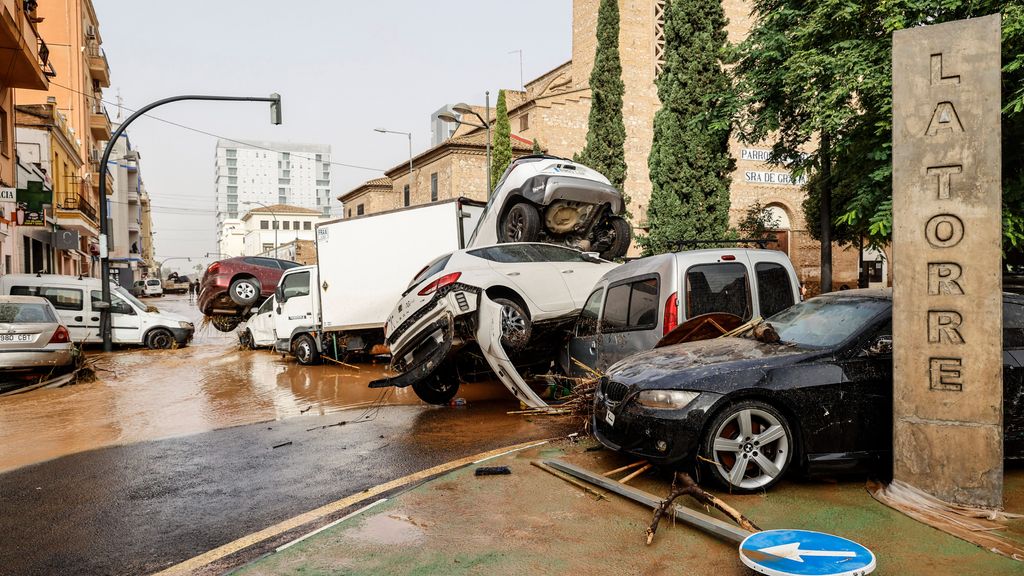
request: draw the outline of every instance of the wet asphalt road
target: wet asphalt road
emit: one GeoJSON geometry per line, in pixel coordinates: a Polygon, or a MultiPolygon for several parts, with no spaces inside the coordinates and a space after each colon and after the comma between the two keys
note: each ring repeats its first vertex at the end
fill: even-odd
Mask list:
{"type": "Polygon", "coordinates": [[[91,450],[0,474],[0,574],[141,574],[157,571],[298,514],[378,484],[454,459],[511,444],[565,433],[563,423],[538,417],[533,422],[504,414],[512,407],[506,402],[479,402],[465,408],[414,406],[385,406],[373,421],[312,430],[308,429],[360,417],[362,410],[235,427],[185,437],[91,450]]]}

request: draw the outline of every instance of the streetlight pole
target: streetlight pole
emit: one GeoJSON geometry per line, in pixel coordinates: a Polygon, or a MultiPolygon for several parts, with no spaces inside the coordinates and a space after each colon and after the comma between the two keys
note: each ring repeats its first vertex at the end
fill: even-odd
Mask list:
{"type": "Polygon", "coordinates": [[[278,258],[278,231],[280,227],[276,214],[270,207],[263,203],[256,201],[245,201],[241,204],[246,205],[257,204],[263,207],[272,215],[274,222],[274,257],[278,258]]]}
{"type": "Polygon", "coordinates": [[[482,123],[477,124],[463,120],[463,119],[452,114],[443,113],[438,115],[438,118],[444,121],[484,129],[486,132],[486,167],[485,189],[488,199],[491,195],[491,127],[489,109],[489,90],[485,94],[485,109],[486,119],[476,112],[472,107],[465,103],[456,104],[451,107],[452,111],[463,116],[472,114],[482,123]]]}
{"type": "Polygon", "coordinates": [[[110,309],[111,301],[109,274],[110,270],[108,245],[109,229],[106,187],[107,165],[114,146],[120,136],[134,120],[152,109],[168,103],[189,100],[222,101],[252,101],[269,102],[271,106],[271,122],[276,125],[281,124],[281,96],[275,93],[267,97],[249,97],[202,95],[182,95],[161,99],[146,105],[133,113],[116,129],[107,142],[100,162],[99,173],[99,194],[101,285],[101,333],[104,351],[108,352],[112,350],[110,309]]]}
{"type": "Polygon", "coordinates": [[[415,193],[415,184],[413,180],[413,165],[412,142],[412,132],[393,131],[382,128],[375,128],[374,131],[381,133],[386,133],[403,135],[407,136],[408,140],[409,164],[409,179],[411,192],[415,193]]]}

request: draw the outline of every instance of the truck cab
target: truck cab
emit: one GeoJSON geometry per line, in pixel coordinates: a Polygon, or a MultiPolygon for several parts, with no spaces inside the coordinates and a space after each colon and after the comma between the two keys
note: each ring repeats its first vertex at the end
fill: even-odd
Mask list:
{"type": "Polygon", "coordinates": [[[274,347],[276,351],[283,353],[292,353],[301,364],[314,364],[318,362],[322,347],[319,328],[320,316],[318,290],[319,277],[316,265],[292,268],[283,274],[274,293],[273,323],[277,339],[274,347]]]}

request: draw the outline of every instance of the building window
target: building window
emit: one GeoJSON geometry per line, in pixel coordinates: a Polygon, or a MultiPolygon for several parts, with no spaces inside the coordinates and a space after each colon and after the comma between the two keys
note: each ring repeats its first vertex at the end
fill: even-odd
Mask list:
{"type": "Polygon", "coordinates": [[[318,195],[316,198],[316,204],[317,206],[321,205],[321,199],[318,195]]]}
{"type": "Polygon", "coordinates": [[[237,177],[233,176],[229,176],[228,181],[229,184],[232,185],[236,185],[237,183],[237,177]]]}
{"type": "Polygon", "coordinates": [[[290,221],[284,221],[283,224],[283,229],[285,230],[289,230],[290,228],[290,221]]]}
{"type": "Polygon", "coordinates": [[[322,216],[326,218],[331,216],[331,210],[329,206],[323,208],[322,216]]]}
{"type": "Polygon", "coordinates": [[[430,179],[431,177],[431,201],[433,202],[438,200],[438,177],[437,173],[432,173],[430,179]]]}
{"type": "Polygon", "coordinates": [[[229,204],[231,203],[227,204],[227,210],[230,212],[236,212],[237,210],[237,204],[229,204]]]}
{"type": "Polygon", "coordinates": [[[303,230],[311,230],[311,222],[307,221],[305,222],[303,222],[303,230]]]}
{"type": "Polygon", "coordinates": [[[236,158],[237,156],[237,151],[234,149],[226,149],[225,153],[227,158],[236,158]]]}
{"type": "Polygon", "coordinates": [[[230,167],[232,168],[228,168],[228,174],[229,176],[233,176],[237,175],[237,168],[235,167],[230,167]]]}
{"type": "Polygon", "coordinates": [[[529,129],[529,113],[521,115],[520,119],[520,124],[519,131],[525,131],[529,129]]]}
{"type": "Polygon", "coordinates": [[[403,200],[406,207],[410,206],[410,185],[405,185],[403,189],[403,200]]]}
{"type": "Polygon", "coordinates": [[[260,229],[264,230],[269,229],[269,222],[266,220],[261,220],[260,223],[260,229]]]}
{"type": "Polygon", "coordinates": [[[232,167],[236,167],[237,165],[237,160],[233,158],[229,158],[228,160],[227,158],[227,165],[229,168],[232,167]]]}
{"type": "Polygon", "coordinates": [[[227,201],[229,204],[232,203],[237,203],[238,199],[237,195],[228,195],[227,197],[227,201]]]}
{"type": "Polygon", "coordinates": [[[238,190],[237,186],[233,186],[229,185],[227,188],[227,193],[230,194],[237,194],[237,190],[238,190]]]}
{"type": "Polygon", "coordinates": [[[359,204],[357,207],[357,215],[363,215],[364,213],[364,206],[363,204],[359,204]]]}
{"type": "Polygon", "coordinates": [[[272,229],[277,230],[279,229],[279,222],[275,220],[272,223],[272,229]]]}
{"type": "Polygon", "coordinates": [[[269,252],[273,250],[274,248],[274,244],[270,243],[266,243],[262,244],[262,252],[269,252]]]}

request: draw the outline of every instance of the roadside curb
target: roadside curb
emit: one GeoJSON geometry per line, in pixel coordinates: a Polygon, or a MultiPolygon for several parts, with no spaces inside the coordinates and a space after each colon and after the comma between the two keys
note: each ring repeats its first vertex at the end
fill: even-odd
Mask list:
{"type": "Polygon", "coordinates": [[[451,461],[381,484],[298,515],[228,543],[155,573],[154,576],[176,576],[190,573],[245,549],[330,515],[359,504],[384,493],[418,482],[424,482],[464,467],[515,452],[546,444],[551,440],[538,440],[504,447],[451,461]]]}

